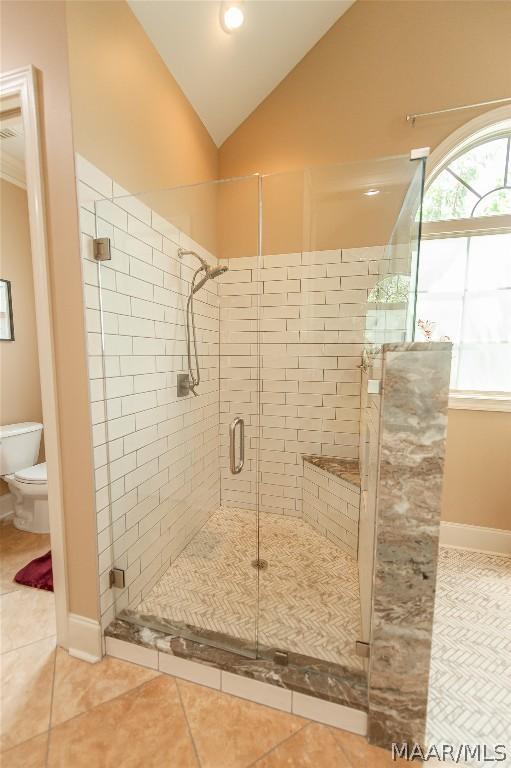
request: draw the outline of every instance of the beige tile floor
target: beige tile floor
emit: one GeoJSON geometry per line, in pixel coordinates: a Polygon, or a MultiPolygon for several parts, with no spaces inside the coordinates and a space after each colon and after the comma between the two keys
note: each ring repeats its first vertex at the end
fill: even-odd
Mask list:
{"type": "MultiPolygon", "coordinates": [[[[10,524],[0,524],[1,587],[0,660],[1,685],[0,708],[0,765],[4,768],[260,768],[390,768],[395,764],[386,752],[370,746],[360,737],[109,657],[94,666],[72,658],[55,644],[53,594],[14,585],[12,577],[28,560],[48,550],[48,539],[15,531],[10,524]]],[[[443,550],[439,566],[439,589],[434,641],[430,701],[437,710],[437,721],[450,724],[450,734],[437,732],[434,741],[456,741],[456,707],[462,712],[463,742],[503,735],[494,729],[506,707],[509,690],[508,638],[501,623],[510,615],[511,559],[443,550]],[[488,706],[484,696],[489,684],[492,691],[488,706]],[[464,646],[459,643],[460,626],[464,633],[464,646]],[[472,693],[465,691],[464,671],[472,693]],[[473,723],[480,721],[484,727],[479,732],[473,723]],[[491,734],[485,731],[487,721],[492,723],[491,734]]]]}
{"type": "Polygon", "coordinates": [[[94,666],[72,658],[64,650],[56,648],[52,627],[53,615],[53,595],[12,585],[12,575],[29,559],[46,550],[48,544],[19,537],[27,536],[2,525],[0,531],[3,576],[1,601],[4,618],[1,627],[2,652],[1,656],[0,761],[2,768],[292,768],[387,768],[396,765],[385,751],[368,746],[363,738],[257,704],[108,657],[94,666]],[[17,612],[12,595],[17,591],[25,609],[17,612]],[[30,610],[31,599],[35,608],[30,610]]]}

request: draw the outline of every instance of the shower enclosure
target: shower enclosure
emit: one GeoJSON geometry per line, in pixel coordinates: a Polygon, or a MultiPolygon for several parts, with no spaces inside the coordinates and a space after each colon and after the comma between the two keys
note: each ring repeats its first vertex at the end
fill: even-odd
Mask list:
{"type": "Polygon", "coordinates": [[[412,339],[424,161],[396,157],[266,176],[260,175],[94,201],[96,237],[110,237],[111,259],[97,263],[97,328],[89,336],[89,357],[102,374],[94,381],[93,412],[98,522],[99,570],[103,626],[116,619],[250,658],[303,659],[364,676],[370,631],[376,510],[368,495],[370,437],[363,410],[367,409],[368,361],[381,342],[412,339]]]}

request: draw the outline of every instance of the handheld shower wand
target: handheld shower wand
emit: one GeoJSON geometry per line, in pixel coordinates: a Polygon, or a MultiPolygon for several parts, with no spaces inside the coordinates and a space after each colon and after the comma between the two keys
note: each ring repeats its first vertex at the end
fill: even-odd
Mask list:
{"type": "Polygon", "coordinates": [[[201,265],[194,273],[192,279],[186,309],[186,330],[187,352],[189,375],[189,389],[197,396],[196,388],[200,383],[200,368],[197,347],[196,330],[193,303],[193,297],[205,284],[208,280],[216,278],[228,270],[227,266],[213,266],[209,264],[194,251],[179,248],[178,253],[179,259],[186,255],[191,255],[198,259],[201,265]],[[192,354],[191,350],[192,338],[193,341],[195,365],[192,369],[192,354]],[[195,281],[200,272],[206,272],[196,285],[195,281]]]}

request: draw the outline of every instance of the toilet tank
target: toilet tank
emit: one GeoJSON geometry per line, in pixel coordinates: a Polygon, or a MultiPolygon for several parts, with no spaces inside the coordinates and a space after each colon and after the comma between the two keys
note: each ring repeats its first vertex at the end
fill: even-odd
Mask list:
{"type": "Polygon", "coordinates": [[[36,464],[38,458],[43,427],[41,423],[30,422],[0,426],[0,476],[11,474],[36,464]]]}

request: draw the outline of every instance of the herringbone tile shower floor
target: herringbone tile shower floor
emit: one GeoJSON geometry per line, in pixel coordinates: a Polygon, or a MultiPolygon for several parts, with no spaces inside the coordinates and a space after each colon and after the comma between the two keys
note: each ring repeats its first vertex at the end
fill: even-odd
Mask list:
{"type": "MultiPolygon", "coordinates": [[[[433,744],[507,745],[508,760],[497,765],[511,766],[511,558],[443,547],[440,552],[435,610],[428,710],[428,743],[433,744]]],[[[470,765],[481,766],[489,764],[474,760],[470,765]]]]}
{"type": "Polygon", "coordinates": [[[257,630],[259,642],[265,646],[281,648],[360,669],[363,663],[354,654],[355,641],[360,637],[360,606],[357,563],[304,522],[296,518],[267,514],[260,514],[260,556],[269,563],[265,570],[256,571],[250,563],[256,556],[256,517],[254,512],[241,509],[220,508],[197,534],[136,610],[251,641],[255,640],[257,630]]]}

